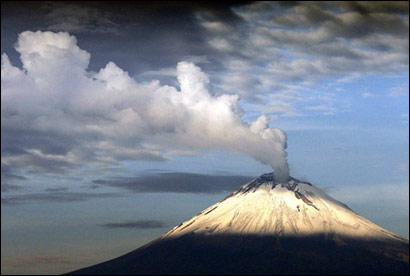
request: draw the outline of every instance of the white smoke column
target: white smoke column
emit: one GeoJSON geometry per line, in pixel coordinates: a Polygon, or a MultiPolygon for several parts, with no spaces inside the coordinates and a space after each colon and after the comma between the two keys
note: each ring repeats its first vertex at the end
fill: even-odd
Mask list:
{"type": "MultiPolygon", "coordinates": [[[[270,118],[266,115],[262,115],[255,121],[251,124],[250,129],[251,131],[260,135],[264,139],[268,141],[272,144],[269,148],[270,156],[266,158],[268,158],[270,164],[274,170],[275,174],[275,179],[280,182],[286,182],[289,177],[289,167],[287,161],[287,154],[286,150],[287,146],[287,138],[286,133],[281,130],[277,128],[269,128],[269,124],[270,118]]],[[[256,159],[266,164],[266,160],[263,159],[259,160],[259,158],[255,156],[256,159]]]]}
{"type": "MultiPolygon", "coordinates": [[[[245,153],[264,164],[271,165],[278,181],[287,181],[289,174],[289,170],[286,158],[286,134],[279,129],[269,127],[269,116],[263,115],[250,124],[241,120],[243,113],[238,104],[239,99],[237,95],[212,96],[207,87],[210,78],[198,67],[190,62],[180,62],[177,66],[177,77],[180,89],[169,86],[161,86],[157,80],[147,83],[138,83],[114,63],[110,62],[96,74],[87,71],[90,58],[90,54],[78,47],[75,37],[67,33],[37,32],[26,31],[20,34],[15,49],[20,53],[24,71],[13,66],[6,55],[2,55],[2,74],[1,78],[2,90],[2,122],[27,129],[55,133],[62,135],[75,134],[80,142],[64,156],[45,154],[39,148],[31,148],[26,152],[36,153],[38,158],[60,158],[68,162],[139,160],[159,160],[167,149],[178,147],[186,147],[203,149],[220,148],[245,153]],[[84,149],[97,153],[94,157],[84,157],[84,149]],[[155,143],[161,151],[144,144],[155,143]],[[92,137],[99,137],[94,142],[92,137]],[[11,118],[8,114],[15,114],[11,118]]],[[[28,165],[29,156],[23,160],[28,165]]],[[[12,162],[19,162],[15,157],[12,162]]]]}
{"type": "Polygon", "coordinates": [[[190,139],[195,138],[190,142],[185,140],[185,143],[198,146],[221,147],[248,154],[263,164],[271,165],[275,173],[275,179],[280,182],[286,182],[289,176],[289,169],[286,157],[287,137],[283,131],[277,128],[269,128],[270,116],[262,115],[249,125],[241,121],[241,111],[238,105],[238,95],[222,95],[218,97],[212,97],[206,87],[206,85],[209,81],[207,75],[202,72],[200,68],[191,63],[184,62],[180,62],[177,67],[177,76],[180,84],[182,97],[187,109],[192,110],[191,114],[195,117],[197,121],[193,122],[188,137],[190,139]],[[199,130],[203,135],[195,135],[199,130]]]}

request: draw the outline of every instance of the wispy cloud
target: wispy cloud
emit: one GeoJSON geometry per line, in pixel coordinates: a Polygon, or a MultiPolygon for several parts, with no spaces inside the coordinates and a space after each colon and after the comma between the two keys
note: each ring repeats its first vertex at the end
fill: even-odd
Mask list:
{"type": "MultiPolygon", "coordinates": [[[[5,163],[3,159],[2,158],[1,167],[1,182],[16,181],[23,181],[27,180],[27,177],[20,175],[15,173],[13,167],[8,164],[5,163]]],[[[3,147],[2,149],[2,155],[3,153],[3,147]]]]}
{"type": "Polygon", "coordinates": [[[253,177],[232,175],[211,175],[187,173],[175,173],[155,173],[143,175],[135,177],[125,177],[109,179],[98,179],[93,181],[93,185],[107,186],[125,189],[138,193],[212,193],[230,192],[253,179],[253,177]]]}
{"type": "Polygon", "coordinates": [[[116,223],[111,223],[101,224],[102,227],[113,229],[121,228],[134,229],[149,229],[162,228],[167,226],[162,221],[152,220],[138,220],[136,221],[131,221],[116,223]]]}
{"type": "Polygon", "coordinates": [[[409,94],[409,89],[408,85],[406,86],[398,86],[391,88],[389,92],[388,91],[388,96],[391,97],[397,98],[398,97],[408,96],[409,94]]]}
{"type": "Polygon", "coordinates": [[[27,194],[11,195],[3,196],[1,199],[1,203],[7,205],[12,205],[32,203],[40,203],[47,202],[60,203],[81,202],[85,201],[89,199],[104,198],[117,197],[121,195],[114,193],[87,193],[65,192],[60,192],[50,191],[43,193],[35,193],[27,194]]]}
{"type": "Polygon", "coordinates": [[[375,95],[371,93],[367,92],[363,93],[360,95],[364,98],[373,98],[375,95]]]}
{"type": "MultiPolygon", "coordinates": [[[[318,86],[323,81],[330,79],[336,81],[357,80],[370,74],[376,75],[397,74],[408,70],[408,4],[373,4],[334,2],[330,3],[318,2],[295,2],[284,5],[280,2],[257,2],[232,8],[234,12],[241,20],[238,28],[232,28],[225,34],[224,22],[211,19],[201,18],[201,24],[208,32],[208,44],[221,54],[220,62],[226,74],[215,74],[218,81],[217,86],[224,91],[234,91],[249,100],[257,100],[259,95],[281,95],[290,90],[298,97],[305,91],[294,86],[318,86]]],[[[317,114],[330,115],[341,111],[337,109],[328,110],[320,113],[305,107],[311,105],[321,106],[327,103],[318,98],[312,103],[301,104],[296,97],[282,102],[292,107],[297,113],[311,111],[317,114]]],[[[366,98],[370,98],[371,94],[362,94],[366,98]]],[[[393,94],[404,94],[401,90],[393,94]]],[[[278,112],[281,117],[287,114],[278,112]]]]}
{"type": "Polygon", "coordinates": [[[304,109],[311,111],[317,111],[323,113],[325,115],[334,115],[337,111],[338,110],[334,107],[325,105],[315,105],[311,106],[308,106],[304,109]]]}
{"type": "Polygon", "coordinates": [[[167,155],[173,156],[171,155],[188,156],[192,156],[200,154],[196,151],[188,150],[171,150],[167,152],[167,155]]]}
{"type": "Polygon", "coordinates": [[[47,192],[66,192],[70,189],[67,187],[55,187],[53,188],[48,188],[43,191],[47,192]]]}
{"type": "Polygon", "coordinates": [[[17,185],[13,184],[3,183],[2,181],[1,186],[1,192],[4,193],[2,192],[16,191],[24,189],[24,186],[17,185]]]}
{"type": "Polygon", "coordinates": [[[400,114],[402,115],[400,116],[403,122],[404,123],[408,125],[409,123],[409,113],[402,113],[404,114],[400,114]]]}

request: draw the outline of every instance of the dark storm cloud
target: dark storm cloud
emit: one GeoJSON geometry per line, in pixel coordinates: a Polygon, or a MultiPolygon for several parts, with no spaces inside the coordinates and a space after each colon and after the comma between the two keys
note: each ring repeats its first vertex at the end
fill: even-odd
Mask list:
{"type": "Polygon", "coordinates": [[[127,177],[108,179],[98,179],[93,181],[93,184],[122,188],[138,193],[206,193],[210,194],[224,192],[230,192],[253,179],[254,177],[233,175],[211,175],[187,173],[175,173],[166,173],[150,174],[133,177],[127,177]]]}
{"type": "Polygon", "coordinates": [[[45,193],[38,193],[15,195],[5,196],[1,198],[1,203],[7,205],[12,205],[32,203],[38,203],[47,202],[60,203],[81,202],[85,201],[89,199],[100,198],[107,198],[116,197],[120,194],[110,193],[87,193],[65,192],[47,192],[45,193]]]}
{"type": "Polygon", "coordinates": [[[136,221],[130,221],[118,223],[109,223],[103,224],[100,226],[107,228],[113,229],[120,228],[144,229],[149,229],[162,228],[166,226],[163,221],[151,220],[138,220],[136,221]]]}

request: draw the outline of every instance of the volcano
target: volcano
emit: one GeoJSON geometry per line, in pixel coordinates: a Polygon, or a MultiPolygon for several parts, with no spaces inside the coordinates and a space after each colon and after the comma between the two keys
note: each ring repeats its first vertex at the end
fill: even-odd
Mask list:
{"type": "Polygon", "coordinates": [[[334,199],[312,184],[289,177],[288,181],[281,183],[275,180],[274,173],[260,175],[261,176],[242,186],[224,199],[170,230],[162,236],[143,246],[118,258],[72,272],[68,275],[147,275],[186,274],[199,275],[203,274],[266,275],[309,275],[340,274],[349,275],[366,274],[373,275],[394,274],[409,275],[409,241],[375,224],[354,212],[346,205],[334,199]]]}

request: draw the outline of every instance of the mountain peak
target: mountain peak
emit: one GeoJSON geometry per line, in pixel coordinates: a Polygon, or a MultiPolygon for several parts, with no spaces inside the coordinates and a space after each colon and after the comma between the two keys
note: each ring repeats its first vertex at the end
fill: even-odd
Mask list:
{"type": "Polygon", "coordinates": [[[312,186],[312,184],[308,182],[302,181],[295,178],[289,176],[288,180],[285,182],[281,181],[277,181],[273,172],[269,173],[263,174],[257,178],[256,178],[250,182],[242,186],[238,191],[245,192],[243,191],[248,191],[252,189],[256,189],[262,185],[266,185],[271,186],[272,190],[273,189],[278,185],[279,185],[283,188],[287,188],[288,190],[295,191],[298,186],[300,184],[312,186]]]}
{"type": "Polygon", "coordinates": [[[173,275],[178,274],[189,275],[202,274],[285,275],[317,274],[334,275],[373,275],[377,274],[386,275],[408,274],[408,241],[380,227],[357,214],[344,204],[334,199],[312,184],[291,177],[285,182],[277,182],[273,173],[264,174],[244,185],[222,200],[204,210],[197,215],[173,228],[162,236],[140,248],[113,260],[73,272],[78,275],[173,275]]]}
{"type": "Polygon", "coordinates": [[[383,239],[404,240],[396,235],[380,227],[357,214],[346,205],[332,198],[319,188],[308,182],[289,177],[287,182],[276,182],[274,173],[267,173],[256,178],[238,189],[217,203],[204,210],[189,220],[178,225],[162,236],[162,238],[172,238],[188,234],[203,234],[207,235],[216,234],[233,234],[242,235],[257,234],[277,236],[297,236],[314,235],[359,237],[363,239],[383,239]]]}

